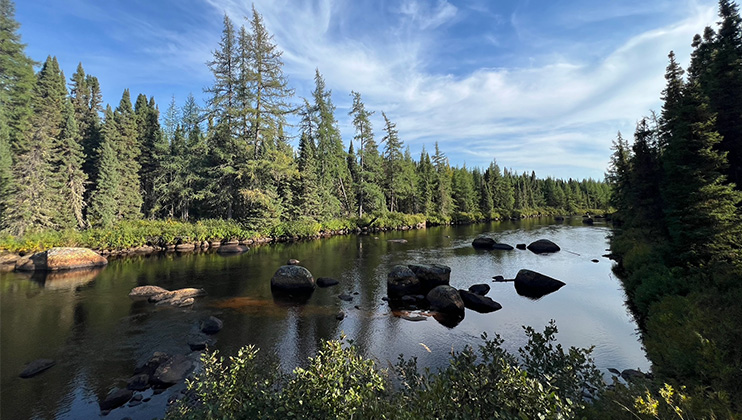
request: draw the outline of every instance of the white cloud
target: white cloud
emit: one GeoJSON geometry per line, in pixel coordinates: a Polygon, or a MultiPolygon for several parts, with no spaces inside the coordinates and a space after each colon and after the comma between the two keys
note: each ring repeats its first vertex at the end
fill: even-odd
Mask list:
{"type": "MultiPolygon", "coordinates": [[[[636,120],[658,106],[667,54],[673,48],[680,58],[689,56],[691,36],[715,20],[713,5],[688,7],[682,21],[627,37],[621,46],[597,61],[576,55],[580,44],[570,46],[569,51],[528,51],[534,55],[533,67],[473,68],[460,75],[442,74],[426,65],[446,43],[440,36],[440,27],[457,19],[457,8],[444,1],[433,4],[407,0],[391,15],[376,15],[375,4],[353,3],[353,7],[367,8],[355,13],[366,14],[367,22],[350,21],[346,7],[329,0],[321,0],[297,6],[283,1],[257,1],[256,5],[284,54],[285,68],[300,97],[310,92],[315,67],[322,72],[339,108],[337,114],[345,139],[353,137],[346,114],[350,90],[361,91],[368,109],[383,111],[396,122],[402,138],[417,153],[425,142],[431,150],[433,141],[438,141],[453,163],[481,166],[496,158],[501,165],[524,170],[534,169],[542,176],[601,177],[610,156],[610,144],[619,128],[629,138],[636,120]],[[357,24],[376,30],[360,34],[347,29],[357,24]]],[[[249,13],[249,5],[237,0],[206,0],[214,9],[226,11],[236,21],[249,13]]],[[[510,20],[523,37],[543,38],[533,28],[523,29],[514,13],[510,20]]],[[[607,18],[597,13],[585,19],[592,21],[607,18]]],[[[381,130],[380,111],[374,126],[381,130]]],[[[628,11],[618,10],[613,14],[626,15],[628,11]]],[[[481,35],[493,40],[494,34],[481,35]]]]}

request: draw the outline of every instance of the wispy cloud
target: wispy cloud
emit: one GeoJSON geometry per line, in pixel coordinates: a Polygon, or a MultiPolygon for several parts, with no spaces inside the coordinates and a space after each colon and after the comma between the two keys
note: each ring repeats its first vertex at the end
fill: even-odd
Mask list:
{"type": "MultiPolygon", "coordinates": [[[[340,127],[346,142],[353,136],[348,115],[351,89],[361,92],[368,109],[387,112],[414,154],[438,141],[453,163],[484,167],[492,160],[520,171],[533,169],[541,176],[601,177],[609,159],[611,141],[619,129],[629,138],[636,120],[658,106],[667,54],[672,49],[686,65],[692,36],[716,20],[714,0],[633,1],[605,4],[582,0],[567,2],[533,1],[509,4],[475,0],[451,3],[443,0],[403,0],[399,2],[316,0],[298,2],[289,0],[255,0],[255,5],[284,55],[285,71],[299,97],[308,96],[313,88],[314,69],[319,67],[334,95],[340,127]]],[[[67,9],[45,0],[42,8],[51,8],[95,24],[93,37],[106,36],[108,49],[98,46],[73,60],[88,60],[95,73],[107,77],[115,87],[136,85],[165,104],[170,94],[191,91],[198,95],[211,78],[205,64],[218,44],[224,12],[240,26],[251,13],[251,4],[242,0],[161,0],[165,3],[105,4],[89,0],[71,0],[67,9]]],[[[382,126],[379,111],[373,121],[378,132],[382,126]]]]}

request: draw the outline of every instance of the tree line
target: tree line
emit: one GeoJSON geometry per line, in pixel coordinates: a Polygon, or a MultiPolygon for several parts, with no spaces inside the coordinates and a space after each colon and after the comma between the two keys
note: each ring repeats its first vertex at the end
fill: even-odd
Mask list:
{"type": "Polygon", "coordinates": [[[547,210],[563,212],[608,208],[609,187],[604,181],[539,178],[532,172],[519,174],[492,163],[486,169],[451,166],[436,142],[432,155],[424,149],[416,161],[405,146],[394,123],[383,111],[383,138],[376,138],[371,121],[372,111],[367,110],[360,93],[351,91],[354,135],[346,151],[339,129],[331,96],[318,69],[315,74],[315,87],[310,98],[303,98],[298,106],[283,70],[282,55],[256,9],[239,29],[226,15],[220,41],[208,66],[213,76],[205,106],[200,106],[191,94],[181,107],[172,100],[161,119],[155,99],[140,93],[133,102],[128,88],[115,108],[103,104],[99,80],[79,66],[68,81],[54,56],[49,56],[35,73],[35,62],[25,54],[11,0],[0,0],[2,33],[0,109],[0,228],[17,236],[34,229],[109,227],[121,220],[176,218],[187,220],[210,218],[234,219],[257,228],[283,221],[306,220],[320,221],[388,211],[424,215],[437,222],[484,220],[547,210]],[[290,115],[297,121],[298,149],[293,149],[288,131],[290,115]]]}
{"type": "Polygon", "coordinates": [[[742,393],[742,353],[738,344],[742,341],[742,314],[739,303],[742,296],[742,208],[742,24],[737,4],[728,0],[720,0],[718,28],[706,27],[703,34],[694,36],[690,64],[685,70],[678,63],[674,54],[670,51],[661,111],[638,121],[631,145],[619,133],[607,178],[612,186],[612,205],[617,209],[614,219],[617,227],[610,247],[620,260],[619,270],[630,302],[644,331],[644,345],[657,373],[697,388],[710,407],[717,403],[739,413],[742,393]]]}

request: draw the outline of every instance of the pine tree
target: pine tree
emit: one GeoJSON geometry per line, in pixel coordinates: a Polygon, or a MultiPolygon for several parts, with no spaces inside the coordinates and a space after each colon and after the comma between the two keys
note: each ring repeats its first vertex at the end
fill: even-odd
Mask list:
{"type": "Polygon", "coordinates": [[[235,121],[238,107],[237,96],[237,87],[239,75],[239,70],[237,60],[237,43],[233,23],[225,13],[221,42],[218,49],[213,52],[213,60],[207,63],[214,77],[214,84],[203,91],[212,95],[208,102],[209,107],[208,111],[210,115],[222,129],[226,129],[229,136],[236,134],[235,121]]]}

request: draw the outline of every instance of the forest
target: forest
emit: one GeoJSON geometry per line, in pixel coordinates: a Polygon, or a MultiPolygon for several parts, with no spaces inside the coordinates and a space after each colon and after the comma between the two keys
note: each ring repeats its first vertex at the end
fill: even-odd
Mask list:
{"type": "Polygon", "coordinates": [[[180,107],[173,98],[162,116],[154,98],[141,93],[134,99],[127,89],[116,106],[102,104],[101,84],[79,64],[69,81],[53,55],[39,65],[25,54],[12,1],[2,0],[2,65],[0,99],[0,227],[5,234],[20,238],[33,232],[111,228],[123,222],[141,220],[231,220],[254,232],[272,232],[277,224],[314,224],[389,213],[416,214],[434,224],[457,223],[544,214],[607,211],[610,190],[605,181],[539,178],[533,173],[516,173],[493,162],[486,168],[453,167],[436,143],[431,151],[424,150],[416,160],[405,145],[392,119],[382,112],[384,122],[379,139],[369,119],[373,112],[367,109],[359,92],[351,92],[354,135],[346,148],[339,130],[331,95],[319,70],[315,71],[315,87],[310,98],[296,98],[283,71],[282,55],[256,9],[239,29],[226,15],[220,41],[207,65],[213,75],[213,83],[205,91],[209,101],[201,106],[191,94],[180,107]]]}
{"type": "Polygon", "coordinates": [[[643,343],[657,377],[675,384],[684,384],[704,408],[695,412],[697,418],[726,418],[742,411],[742,305],[742,177],[742,22],[737,4],[726,0],[720,0],[718,28],[708,27],[693,39],[690,64],[685,71],[670,51],[661,113],[640,119],[631,144],[619,134],[614,144],[614,153],[607,178],[612,187],[611,203],[616,209],[611,247],[620,264],[614,269],[621,277],[631,306],[643,332],[643,343]]]}

